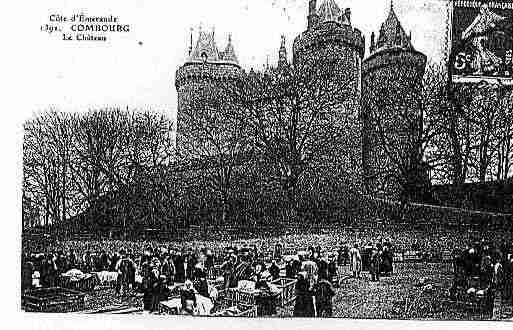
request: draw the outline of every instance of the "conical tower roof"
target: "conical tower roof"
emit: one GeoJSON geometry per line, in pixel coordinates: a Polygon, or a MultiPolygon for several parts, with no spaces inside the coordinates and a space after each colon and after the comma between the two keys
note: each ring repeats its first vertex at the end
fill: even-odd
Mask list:
{"type": "Polygon", "coordinates": [[[235,52],[234,47],[232,43],[231,34],[230,34],[228,38],[228,43],[226,47],[224,52],[222,54],[222,58],[223,62],[227,62],[235,64],[239,64],[238,59],[235,52]]]}
{"type": "Polygon", "coordinates": [[[386,20],[382,25],[380,31],[377,43],[377,50],[386,49],[397,48],[401,48],[405,50],[412,50],[414,49],[409,36],[405,32],[394,10],[393,3],[391,5],[389,14],[386,20]]]}
{"type": "Polygon", "coordinates": [[[208,62],[218,62],[220,59],[219,53],[214,37],[214,32],[209,33],[209,32],[200,31],[198,39],[195,47],[188,59],[187,62],[202,62],[206,60],[208,62]]]}
{"type": "Polygon", "coordinates": [[[324,0],[322,4],[320,6],[318,12],[319,20],[321,23],[326,22],[340,22],[341,15],[343,15],[342,11],[335,1],[336,0],[324,0]]]}

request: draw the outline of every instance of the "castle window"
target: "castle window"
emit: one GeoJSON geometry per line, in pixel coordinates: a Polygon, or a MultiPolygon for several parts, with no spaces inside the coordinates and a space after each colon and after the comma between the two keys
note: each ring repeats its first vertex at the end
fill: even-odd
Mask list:
{"type": "Polygon", "coordinates": [[[206,53],[207,52],[203,52],[201,53],[201,57],[203,61],[203,62],[207,62],[208,56],[206,53]]]}

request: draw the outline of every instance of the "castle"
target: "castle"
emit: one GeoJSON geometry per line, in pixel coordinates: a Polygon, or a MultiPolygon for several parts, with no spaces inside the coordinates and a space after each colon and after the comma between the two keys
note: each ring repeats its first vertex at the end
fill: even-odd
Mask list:
{"type": "MultiPolygon", "coordinates": [[[[395,157],[418,157],[409,147],[412,136],[417,136],[422,126],[422,116],[419,103],[426,60],[426,56],[413,48],[410,35],[406,34],[391,4],[389,15],[381,27],[377,41],[373,32],[370,43],[370,55],[365,59],[365,39],[360,30],[352,26],[350,9],[341,9],[334,0],[323,0],[319,6],[316,0],[309,0],[307,23],[307,29],[294,39],[292,63],[288,63],[285,38],[282,37],[277,66],[298,69],[304,66],[313,66],[329,71],[328,78],[346,82],[352,96],[333,95],[339,104],[332,111],[342,111],[354,115],[359,136],[358,151],[361,160],[358,171],[358,180],[368,193],[380,193],[397,198],[402,168],[395,157]],[[392,140],[393,151],[388,150],[384,138],[392,140]],[[397,154],[396,150],[409,150],[397,154]],[[405,113],[409,120],[404,120],[405,113]],[[411,120],[417,125],[410,125],[411,120]]],[[[214,32],[200,31],[195,47],[191,44],[188,57],[184,64],[177,70],[175,84],[178,94],[177,135],[177,147],[184,145],[181,133],[188,124],[183,115],[193,109],[192,104],[196,102],[211,103],[220,97],[226,82],[236,83],[247,78],[247,74],[238,62],[231,36],[224,51],[220,51],[216,45],[214,32]]]]}

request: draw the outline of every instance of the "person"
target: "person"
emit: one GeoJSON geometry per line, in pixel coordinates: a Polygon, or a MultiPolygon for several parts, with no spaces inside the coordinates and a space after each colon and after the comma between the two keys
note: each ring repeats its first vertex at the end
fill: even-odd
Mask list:
{"type": "Polygon", "coordinates": [[[196,291],[194,288],[193,284],[190,280],[186,280],[185,283],[184,287],[181,291],[180,293],[181,305],[181,310],[182,314],[187,315],[194,315],[195,311],[196,307],[197,309],[196,291]]]}
{"type": "Polygon", "coordinates": [[[118,264],[118,263],[122,257],[121,257],[119,253],[115,252],[110,259],[110,263],[108,271],[111,272],[117,272],[116,268],[118,264]]]}
{"type": "MultiPolygon", "coordinates": [[[[493,279],[494,270],[494,266],[491,258],[489,255],[485,255],[482,259],[481,265],[480,268],[480,287],[483,289],[491,287],[493,279]]],[[[464,266],[464,273],[466,277],[467,275],[467,270],[464,266]]]]}
{"type": "Polygon", "coordinates": [[[151,291],[153,285],[152,280],[152,276],[151,272],[152,272],[151,266],[149,261],[144,261],[141,265],[141,275],[143,279],[142,285],[143,295],[143,308],[145,312],[149,312],[151,309],[152,302],[151,291]]]}
{"type": "Polygon", "coordinates": [[[280,260],[282,259],[282,252],[283,248],[282,244],[278,243],[275,246],[273,255],[273,259],[277,259],[280,260]]]}
{"type": "Polygon", "coordinates": [[[206,250],[205,264],[205,268],[207,272],[214,268],[214,256],[211,250],[209,249],[206,250]]]}
{"type": "Polygon", "coordinates": [[[122,296],[126,295],[126,294],[130,289],[130,282],[132,269],[135,268],[134,262],[126,256],[126,253],[123,249],[119,254],[119,259],[117,263],[114,268],[118,275],[116,286],[116,293],[122,296]]]}
{"type": "Polygon", "coordinates": [[[194,280],[194,274],[196,267],[196,266],[198,263],[198,259],[194,253],[191,252],[193,251],[189,251],[187,255],[186,262],[186,270],[185,268],[186,275],[186,279],[194,280]]]}
{"type": "Polygon", "coordinates": [[[306,275],[305,278],[308,281],[310,289],[317,282],[318,270],[317,264],[314,261],[310,260],[306,260],[302,262],[301,269],[302,272],[305,272],[306,275]]]}
{"type": "Polygon", "coordinates": [[[185,281],[185,264],[184,266],[185,261],[184,257],[180,251],[178,251],[175,257],[174,263],[175,267],[175,281],[178,283],[184,283],[185,281]]]}
{"type": "Polygon", "coordinates": [[[273,281],[279,279],[280,277],[280,269],[278,265],[276,260],[274,260],[273,259],[272,264],[269,269],[269,274],[270,272],[273,281]]]}
{"type": "Polygon", "coordinates": [[[41,268],[41,285],[44,287],[53,287],[56,285],[57,273],[58,270],[54,260],[56,259],[53,254],[48,254],[45,259],[42,263],[41,268]]]}
{"type": "Polygon", "coordinates": [[[505,303],[513,303],[513,254],[509,253],[507,256],[504,267],[504,296],[503,298],[505,303]]]}
{"type": "Polygon", "coordinates": [[[150,289],[150,309],[149,309],[151,313],[158,312],[159,308],[160,301],[162,294],[162,288],[163,280],[160,276],[159,265],[153,262],[149,265],[151,269],[149,273],[150,278],[149,280],[150,286],[149,291],[150,289]]]}
{"type": "Polygon", "coordinates": [[[335,293],[332,285],[328,279],[321,276],[319,282],[315,284],[313,290],[315,298],[316,309],[317,313],[317,317],[323,317],[325,318],[332,317],[332,311],[333,307],[332,300],[335,293]]]}
{"type": "Polygon", "coordinates": [[[377,247],[373,247],[370,258],[370,268],[369,266],[371,277],[371,281],[379,281],[379,271],[380,273],[379,267],[381,263],[380,251],[379,251],[377,247]]]}
{"type": "Polygon", "coordinates": [[[87,250],[84,254],[82,258],[82,268],[83,272],[88,273],[93,272],[94,270],[94,265],[92,255],[90,250],[87,250]]]}
{"type": "Polygon", "coordinates": [[[286,278],[292,279],[296,278],[296,274],[293,260],[291,257],[289,260],[288,258],[285,268],[286,278]]]}
{"type": "Polygon", "coordinates": [[[342,274],[343,272],[343,268],[347,263],[347,261],[349,257],[349,250],[346,243],[344,242],[340,247],[338,251],[337,252],[337,264],[338,268],[337,270],[338,274],[342,274]]]}
{"type": "Polygon", "coordinates": [[[226,289],[230,288],[230,286],[233,281],[233,280],[235,269],[237,259],[235,255],[230,255],[226,261],[221,265],[221,269],[223,272],[224,283],[223,287],[226,289]]]}
{"type": "Polygon", "coordinates": [[[498,294],[500,294],[503,292],[504,276],[504,271],[503,267],[501,263],[501,256],[499,253],[495,253],[493,260],[493,270],[492,283],[494,291],[498,294]]]}
{"type": "Polygon", "coordinates": [[[75,253],[74,249],[71,249],[68,253],[68,260],[70,269],[76,269],[79,267],[77,254],[75,253]]]}
{"type": "Polygon", "coordinates": [[[320,277],[324,278],[328,278],[328,262],[326,258],[319,255],[318,259],[316,261],[317,266],[318,270],[317,275],[320,277]]]}
{"type": "Polygon", "coordinates": [[[22,273],[22,285],[21,287],[23,291],[32,289],[32,278],[34,271],[34,266],[33,262],[29,260],[25,260],[23,264],[22,273]]]}
{"type": "Polygon", "coordinates": [[[362,260],[359,249],[358,248],[358,244],[354,244],[354,247],[350,249],[349,253],[350,259],[350,267],[354,278],[360,278],[360,273],[362,269],[362,260]]]}
{"type": "Polygon", "coordinates": [[[169,287],[173,285],[174,283],[175,273],[175,269],[174,264],[172,259],[170,255],[165,255],[162,262],[161,271],[162,275],[166,276],[165,284],[169,287]]]}
{"type": "Polygon", "coordinates": [[[199,269],[196,273],[196,278],[193,284],[195,289],[198,293],[200,295],[204,297],[209,298],[210,297],[208,283],[206,277],[206,273],[203,269],[199,269]]]}
{"type": "Polygon", "coordinates": [[[106,251],[104,250],[103,250],[100,256],[99,265],[99,271],[108,271],[109,269],[110,259],[106,251]]]}
{"type": "Polygon", "coordinates": [[[336,262],[335,255],[331,255],[329,259],[328,266],[328,278],[327,278],[330,283],[334,284],[334,281],[337,276],[337,264],[336,262]]]}
{"type": "Polygon", "coordinates": [[[297,276],[297,281],[295,287],[295,291],[296,297],[293,314],[294,317],[314,317],[315,313],[313,301],[313,297],[312,293],[310,289],[310,284],[307,279],[307,275],[306,272],[299,272],[297,276]]]}
{"type": "Polygon", "coordinates": [[[390,246],[387,242],[383,246],[382,257],[380,269],[380,273],[386,276],[388,276],[392,273],[393,269],[393,256],[391,251],[390,246]]]}

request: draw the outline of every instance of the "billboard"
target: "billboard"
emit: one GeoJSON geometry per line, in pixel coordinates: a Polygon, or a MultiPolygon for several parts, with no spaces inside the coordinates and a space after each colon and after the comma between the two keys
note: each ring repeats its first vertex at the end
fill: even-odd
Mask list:
{"type": "Polygon", "coordinates": [[[513,85],[513,0],[492,1],[472,0],[449,0],[449,68],[453,82],[470,83],[474,82],[478,83],[483,81],[494,82],[498,81],[506,85],[513,85]]]}

